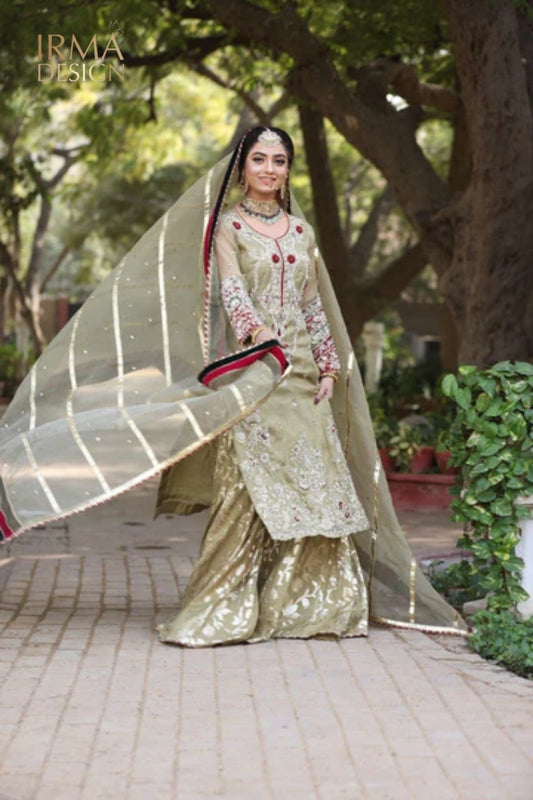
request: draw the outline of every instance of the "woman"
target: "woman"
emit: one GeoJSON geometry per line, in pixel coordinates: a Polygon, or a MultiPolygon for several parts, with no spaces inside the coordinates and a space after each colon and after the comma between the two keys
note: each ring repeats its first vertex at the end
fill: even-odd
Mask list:
{"type": "Polygon", "coordinates": [[[255,641],[273,636],[365,635],[368,620],[431,631],[464,632],[464,623],[428,583],[413,559],[395,515],[377,451],[364,392],[349,339],[324,265],[315,249],[313,233],[289,193],[289,173],[294,151],[289,137],[281,130],[260,128],[246,133],[232,156],[221,161],[184,194],[138,242],[37,360],[4,416],[0,433],[0,531],[5,539],[103,502],[162,472],[158,512],[190,513],[211,506],[211,514],[201,553],[177,618],[159,627],[162,640],[200,646],[229,641],[255,641]],[[291,367],[285,371],[275,349],[210,388],[197,380],[201,369],[249,343],[260,344],[274,337],[280,340],[291,367]],[[234,178],[242,180],[243,199],[229,211],[222,211],[234,178]]]}
{"type": "Polygon", "coordinates": [[[245,136],[237,165],[244,197],[235,207],[219,216],[213,243],[223,302],[238,344],[259,344],[277,338],[284,344],[292,372],[261,407],[222,438],[216,456],[214,498],[202,550],[178,617],[158,627],[162,641],[194,645],[203,645],[242,640],[256,641],[277,636],[310,636],[318,634],[359,635],[367,631],[367,596],[353,535],[369,528],[369,522],[354,490],[329,405],[340,364],[317,290],[314,236],[309,224],[283,210],[283,198],[287,195],[294,146],[286,133],[276,128],[254,128],[245,136]]]}

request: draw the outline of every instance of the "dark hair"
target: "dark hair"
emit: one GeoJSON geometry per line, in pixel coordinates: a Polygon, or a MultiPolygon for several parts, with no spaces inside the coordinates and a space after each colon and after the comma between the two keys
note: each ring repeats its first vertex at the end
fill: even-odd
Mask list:
{"type": "MultiPolygon", "coordinates": [[[[207,271],[215,231],[220,212],[236,169],[240,180],[246,157],[252,147],[256,143],[263,132],[269,130],[279,135],[287,152],[289,167],[291,167],[294,156],[294,147],[291,137],[283,130],[275,127],[259,126],[247,131],[241,138],[229,161],[215,205],[208,224],[204,241],[204,266],[207,271]]],[[[290,192],[287,192],[286,209],[290,214],[290,192]]]]}
{"type": "Polygon", "coordinates": [[[238,164],[239,178],[241,177],[247,155],[253,146],[258,140],[261,134],[267,131],[271,131],[277,134],[281,139],[288,156],[289,168],[291,167],[294,156],[294,145],[290,136],[283,130],[276,127],[259,126],[251,129],[244,135],[238,164]]]}

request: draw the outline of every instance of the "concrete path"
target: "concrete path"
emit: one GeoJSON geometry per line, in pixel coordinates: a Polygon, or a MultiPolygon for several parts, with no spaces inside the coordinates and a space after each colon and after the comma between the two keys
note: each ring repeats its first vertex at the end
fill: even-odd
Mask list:
{"type": "MultiPolygon", "coordinates": [[[[471,654],[463,639],[373,627],[368,638],[334,641],[281,641],[197,650],[161,646],[152,628],[175,611],[198,548],[205,516],[150,522],[154,483],[62,525],[29,534],[0,551],[0,626],[0,800],[207,800],[212,797],[233,800],[470,800],[531,800],[533,796],[533,685],[471,654]]],[[[442,513],[402,515],[417,557],[451,552],[458,532],[442,513]]]]}

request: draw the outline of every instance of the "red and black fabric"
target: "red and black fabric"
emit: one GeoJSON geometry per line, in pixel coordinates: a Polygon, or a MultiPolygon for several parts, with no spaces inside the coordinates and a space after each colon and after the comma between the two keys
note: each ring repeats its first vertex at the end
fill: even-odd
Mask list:
{"type": "Polygon", "coordinates": [[[198,375],[198,380],[206,386],[213,389],[217,389],[235,379],[237,373],[245,369],[258,360],[267,357],[273,358],[278,362],[282,375],[289,365],[283,349],[278,340],[273,339],[239,352],[222,358],[206,366],[198,375]]]}

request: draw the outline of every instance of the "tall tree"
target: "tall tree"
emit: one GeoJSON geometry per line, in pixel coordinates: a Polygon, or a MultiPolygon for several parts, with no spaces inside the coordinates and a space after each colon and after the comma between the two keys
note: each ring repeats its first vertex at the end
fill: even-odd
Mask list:
{"type": "MultiPolygon", "coordinates": [[[[510,0],[449,0],[447,8],[452,46],[456,56],[460,94],[447,87],[421,83],[414,68],[403,69],[399,58],[382,58],[366,65],[355,84],[327,40],[313,31],[296,3],[257,5],[233,0],[209,0],[208,6],[214,18],[243,41],[291,56],[293,65],[289,80],[290,91],[329,118],[342,135],[383,173],[419,238],[420,246],[439,274],[440,287],[451,309],[461,337],[460,359],[483,365],[505,358],[530,358],[533,352],[532,280],[533,229],[525,221],[530,218],[532,198],[531,105],[524,55],[532,48],[533,36],[530,18],[510,0]],[[415,133],[422,117],[422,104],[456,116],[464,112],[468,144],[473,168],[465,188],[453,194],[435,171],[418,144],[415,133]],[[401,110],[391,104],[386,96],[392,89],[409,104],[401,110]]],[[[333,254],[328,261],[334,278],[344,271],[333,254]]]]}
{"type": "Polygon", "coordinates": [[[472,159],[471,176],[465,190],[450,203],[446,212],[453,228],[454,244],[451,266],[442,274],[441,285],[465,341],[473,342],[469,349],[475,361],[483,363],[510,357],[533,358],[533,176],[533,126],[531,96],[533,29],[531,16],[516,10],[512,2],[480,2],[476,0],[448,0],[448,13],[472,159]]]}
{"type": "MultiPolygon", "coordinates": [[[[531,144],[533,37],[530,0],[444,0],[445,5],[417,0],[379,0],[319,4],[306,0],[164,0],[156,5],[117,0],[112,11],[123,26],[126,68],[141,68],[154,78],[149,99],[151,113],[156,112],[155,85],[179,60],[199,72],[212,71],[245,101],[255,86],[282,83],[284,99],[290,93],[299,107],[314,181],[322,166],[311,153],[324,151],[320,118],[328,118],[346,141],[379,170],[418,239],[412,252],[405,253],[390,272],[399,287],[417,265],[429,261],[438,274],[441,289],[459,333],[461,360],[484,365],[505,358],[529,358],[533,352],[532,271],[529,267],[533,246],[527,220],[531,208],[532,178],[531,144]],[[418,130],[430,116],[448,120],[455,130],[448,177],[437,170],[420,145],[418,130]]],[[[342,299],[354,290],[354,273],[346,243],[341,246],[340,227],[332,205],[318,220],[328,264],[342,299]]],[[[72,28],[86,31],[102,22],[105,11],[95,5],[71,3],[72,28]]],[[[367,286],[369,302],[386,284],[383,275],[380,286],[367,286]]],[[[11,79],[16,74],[14,57],[4,73],[11,79]]],[[[353,317],[353,302],[344,312],[353,317]]],[[[47,14],[60,24],[52,8],[47,14]]]]}

